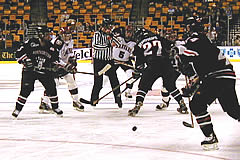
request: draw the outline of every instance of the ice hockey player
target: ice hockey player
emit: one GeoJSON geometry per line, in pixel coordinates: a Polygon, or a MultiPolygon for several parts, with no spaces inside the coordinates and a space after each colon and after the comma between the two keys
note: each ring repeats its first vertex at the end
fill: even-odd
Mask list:
{"type": "Polygon", "coordinates": [[[144,99],[149,90],[151,90],[153,83],[160,77],[162,77],[164,85],[173,97],[178,103],[180,107],[176,110],[183,114],[188,114],[187,108],[180,92],[176,87],[175,80],[174,75],[175,77],[175,71],[169,59],[169,54],[168,52],[171,48],[172,43],[164,38],[154,34],[151,32],[143,28],[139,28],[135,33],[136,44],[133,53],[136,57],[135,72],[133,72],[135,77],[142,76],[139,83],[135,106],[133,109],[129,110],[128,115],[131,116],[135,116],[139,111],[143,104],[144,99]],[[145,62],[148,65],[145,69],[145,62]]]}
{"type": "MultiPolygon", "coordinates": [[[[237,97],[235,87],[236,80],[236,76],[232,65],[226,57],[220,53],[220,49],[213,45],[206,35],[202,33],[203,29],[200,17],[198,18],[191,17],[187,19],[187,28],[191,36],[186,40],[186,44],[183,46],[178,46],[176,53],[180,53],[176,56],[181,58],[182,65],[188,64],[189,62],[193,63],[194,68],[201,82],[199,87],[193,96],[190,102],[190,108],[191,112],[195,115],[197,123],[199,124],[201,130],[205,136],[205,140],[201,142],[201,146],[202,146],[204,150],[214,150],[218,149],[218,140],[213,128],[210,114],[207,110],[209,105],[217,98],[221,106],[226,113],[233,118],[239,121],[240,119],[240,108],[237,97]]],[[[184,70],[181,70],[183,74],[184,74],[184,70]]]]}
{"type": "Polygon", "coordinates": [[[54,74],[51,69],[53,64],[58,62],[59,58],[58,57],[58,53],[51,42],[50,31],[46,26],[42,26],[37,28],[38,38],[33,38],[25,42],[16,52],[16,56],[18,63],[23,64],[22,74],[21,87],[20,93],[17,99],[15,109],[12,114],[13,117],[17,118],[19,114],[22,110],[25,104],[30,93],[34,90],[34,86],[35,80],[39,80],[43,85],[50,100],[53,112],[61,116],[64,112],[58,108],[58,99],[55,81],[54,80],[54,74]]]}
{"type": "MultiPolygon", "coordinates": [[[[71,28],[69,27],[63,27],[65,28],[61,28],[59,36],[57,38],[52,40],[52,42],[59,52],[59,64],[63,67],[59,67],[56,75],[57,77],[58,78],[54,79],[58,81],[59,76],[60,77],[65,79],[67,83],[69,92],[73,100],[73,106],[76,110],[80,111],[84,111],[84,107],[79,100],[78,95],[78,88],[77,84],[75,80],[74,73],[76,69],[77,65],[76,58],[73,52],[73,42],[71,32],[71,28]]],[[[48,104],[48,98],[44,92],[44,96],[41,98],[41,102],[39,107],[40,113],[44,112],[46,113],[50,112],[51,114],[51,109],[49,105],[48,104]]],[[[57,85],[59,84],[58,82],[57,85]]]]}
{"type": "MultiPolygon", "coordinates": [[[[131,77],[134,70],[132,66],[133,66],[131,59],[134,59],[134,57],[132,54],[136,42],[134,42],[132,38],[134,30],[132,26],[131,25],[127,25],[129,26],[126,26],[126,30],[124,27],[120,27],[113,30],[113,34],[117,37],[120,43],[120,46],[118,47],[114,46],[113,49],[113,58],[115,61],[117,65],[117,67],[119,67],[123,69],[127,76],[127,79],[131,77]]],[[[134,79],[133,79],[126,83],[126,88],[127,88],[125,92],[125,97],[130,98],[132,98],[131,90],[133,87],[133,83],[134,79]]]]}

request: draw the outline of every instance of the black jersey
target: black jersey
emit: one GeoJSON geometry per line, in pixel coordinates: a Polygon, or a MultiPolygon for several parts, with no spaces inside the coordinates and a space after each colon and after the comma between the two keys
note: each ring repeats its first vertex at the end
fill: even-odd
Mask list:
{"type": "Polygon", "coordinates": [[[133,54],[134,55],[136,56],[136,65],[142,64],[146,62],[146,57],[153,56],[161,57],[164,59],[168,59],[169,57],[169,50],[170,52],[172,42],[164,38],[157,35],[150,35],[139,41],[137,43],[135,46],[133,54]]]}
{"type": "Polygon", "coordinates": [[[205,34],[194,32],[186,41],[186,45],[185,43],[186,50],[184,50],[181,54],[181,58],[183,62],[193,62],[194,67],[197,73],[200,78],[214,77],[215,78],[231,78],[235,79],[237,77],[236,76],[233,70],[233,67],[225,56],[220,53],[220,49],[216,47],[216,46],[212,44],[205,34]]]}
{"type": "Polygon", "coordinates": [[[39,39],[35,38],[32,38],[24,43],[16,52],[16,55],[17,61],[21,63],[22,60],[26,58],[32,59],[30,60],[32,61],[34,68],[34,70],[39,72],[42,73],[43,73],[51,68],[53,62],[55,62],[59,60],[58,56],[59,56],[58,52],[50,41],[46,41],[45,47],[41,46],[39,39]]]}

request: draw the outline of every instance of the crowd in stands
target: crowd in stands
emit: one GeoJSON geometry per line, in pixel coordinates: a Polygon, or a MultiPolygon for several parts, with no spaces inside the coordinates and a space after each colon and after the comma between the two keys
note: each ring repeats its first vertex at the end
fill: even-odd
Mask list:
{"type": "MultiPolygon", "coordinates": [[[[226,45],[227,35],[227,19],[230,18],[231,20],[232,12],[232,6],[229,5],[229,3],[225,3],[221,0],[217,1],[209,0],[200,1],[188,0],[165,0],[161,1],[157,0],[149,0],[149,4],[148,8],[154,7],[157,10],[147,15],[149,16],[144,18],[146,19],[150,17],[153,21],[157,21],[157,25],[152,25],[152,21],[148,26],[151,30],[166,37],[170,39],[184,39],[186,36],[184,21],[187,17],[196,16],[202,17],[202,20],[204,24],[204,31],[208,36],[214,44],[221,46],[222,45],[226,45]],[[183,21],[179,22],[181,29],[171,26],[176,24],[178,16],[183,17],[183,21]],[[160,19],[165,16],[167,20],[162,23],[160,19]],[[169,26],[169,19],[173,19],[174,23],[169,26]],[[156,16],[159,12],[161,18],[156,16]],[[162,11],[167,7],[167,11],[162,11]],[[159,27],[160,23],[164,27],[159,27]],[[159,9],[155,6],[160,6],[159,9]]],[[[92,20],[85,22],[86,18],[84,15],[83,20],[79,21],[79,17],[75,17],[76,15],[67,11],[59,13],[57,15],[61,15],[59,19],[59,28],[55,29],[57,21],[54,20],[60,16],[56,16],[55,11],[50,14],[49,22],[54,23],[52,28],[56,34],[60,28],[60,23],[67,22],[67,25],[71,25],[74,31],[73,37],[78,37],[80,40],[79,32],[82,32],[84,36],[88,38],[81,43],[91,42],[89,41],[85,41],[91,39],[92,34],[88,34],[89,32],[92,33],[98,28],[98,22],[92,20]]],[[[12,40],[14,43],[15,39],[14,36],[18,30],[27,30],[27,21],[24,23],[19,23],[15,20],[11,20],[7,21],[7,23],[0,19],[0,49],[5,48],[4,40],[12,40]],[[6,33],[3,31],[11,31],[6,33]]],[[[29,3],[30,0],[16,0],[16,2],[9,0],[5,0],[4,8],[9,8],[14,5],[11,3],[16,3],[20,2],[29,3]]],[[[81,2],[78,0],[67,0],[66,5],[68,7],[72,5],[77,7],[76,3],[81,6],[87,4],[85,1],[81,2]]],[[[239,39],[240,35],[237,35],[233,45],[239,45],[239,39]]],[[[112,3],[121,4],[121,1],[116,0],[116,2],[112,0],[112,3]]],[[[23,41],[23,36],[20,36],[18,43],[23,41]]],[[[97,14],[95,17],[97,21],[99,21],[97,14]]],[[[142,25],[146,28],[146,21],[142,25]]],[[[94,14],[90,14],[90,19],[94,14]]],[[[0,18],[4,19],[4,15],[0,18]]],[[[122,23],[119,20],[118,24],[122,23]]],[[[55,8],[55,1],[53,5],[55,8]]],[[[126,3],[130,3],[127,0],[126,3]]],[[[61,3],[60,0],[58,5],[61,3]]]]}

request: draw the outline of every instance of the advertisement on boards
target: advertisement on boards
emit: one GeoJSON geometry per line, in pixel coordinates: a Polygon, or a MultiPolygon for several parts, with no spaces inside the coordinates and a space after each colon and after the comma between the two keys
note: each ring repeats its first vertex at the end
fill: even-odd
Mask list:
{"type": "Polygon", "coordinates": [[[220,46],[218,47],[220,50],[221,54],[222,54],[230,60],[230,61],[235,62],[240,62],[240,46],[223,46],[225,47],[220,46]]]}

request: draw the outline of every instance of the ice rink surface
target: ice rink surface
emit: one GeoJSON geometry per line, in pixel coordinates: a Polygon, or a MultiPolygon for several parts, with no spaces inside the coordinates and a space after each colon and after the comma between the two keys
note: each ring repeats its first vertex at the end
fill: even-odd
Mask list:
{"type": "MultiPolygon", "coordinates": [[[[1,90],[0,95],[0,159],[5,160],[221,160],[240,160],[240,123],[230,118],[227,114],[223,112],[218,102],[212,104],[209,109],[216,134],[219,141],[219,150],[215,151],[203,151],[200,144],[204,137],[194,118],[195,128],[188,128],[182,125],[183,121],[191,122],[190,115],[184,115],[180,114],[175,110],[178,106],[175,100],[171,100],[169,108],[163,111],[155,111],[155,106],[161,102],[160,89],[162,85],[161,78],[154,83],[153,90],[149,92],[142,108],[136,117],[127,117],[128,110],[134,107],[135,100],[135,96],[131,99],[126,99],[123,95],[123,109],[118,109],[113,99],[113,93],[105,98],[94,108],[89,105],[85,105],[85,112],[79,112],[73,109],[71,98],[64,80],[60,78],[60,84],[58,91],[60,106],[64,113],[62,118],[57,117],[53,114],[39,114],[38,109],[44,89],[38,81],[35,83],[35,91],[29,96],[26,104],[18,119],[13,121],[11,114],[14,109],[16,100],[20,91],[21,69],[22,66],[18,64],[0,64],[0,86],[1,90]],[[133,126],[137,127],[137,131],[132,131],[133,126]]],[[[79,87],[79,96],[86,99],[90,98],[94,78],[90,75],[76,74],[77,83],[79,87]]],[[[78,71],[92,72],[92,65],[89,63],[78,63],[78,71]]],[[[104,76],[104,85],[100,95],[101,96],[111,90],[108,79],[104,76]]],[[[239,94],[240,63],[235,62],[234,65],[238,78],[236,88],[239,94]]],[[[120,83],[127,79],[123,71],[119,68],[118,75],[120,83]]],[[[177,82],[178,89],[185,85],[184,77],[180,77],[177,82]]],[[[134,95],[137,90],[137,82],[133,89],[134,95]]],[[[188,99],[185,100],[188,106],[188,99]]]]}

